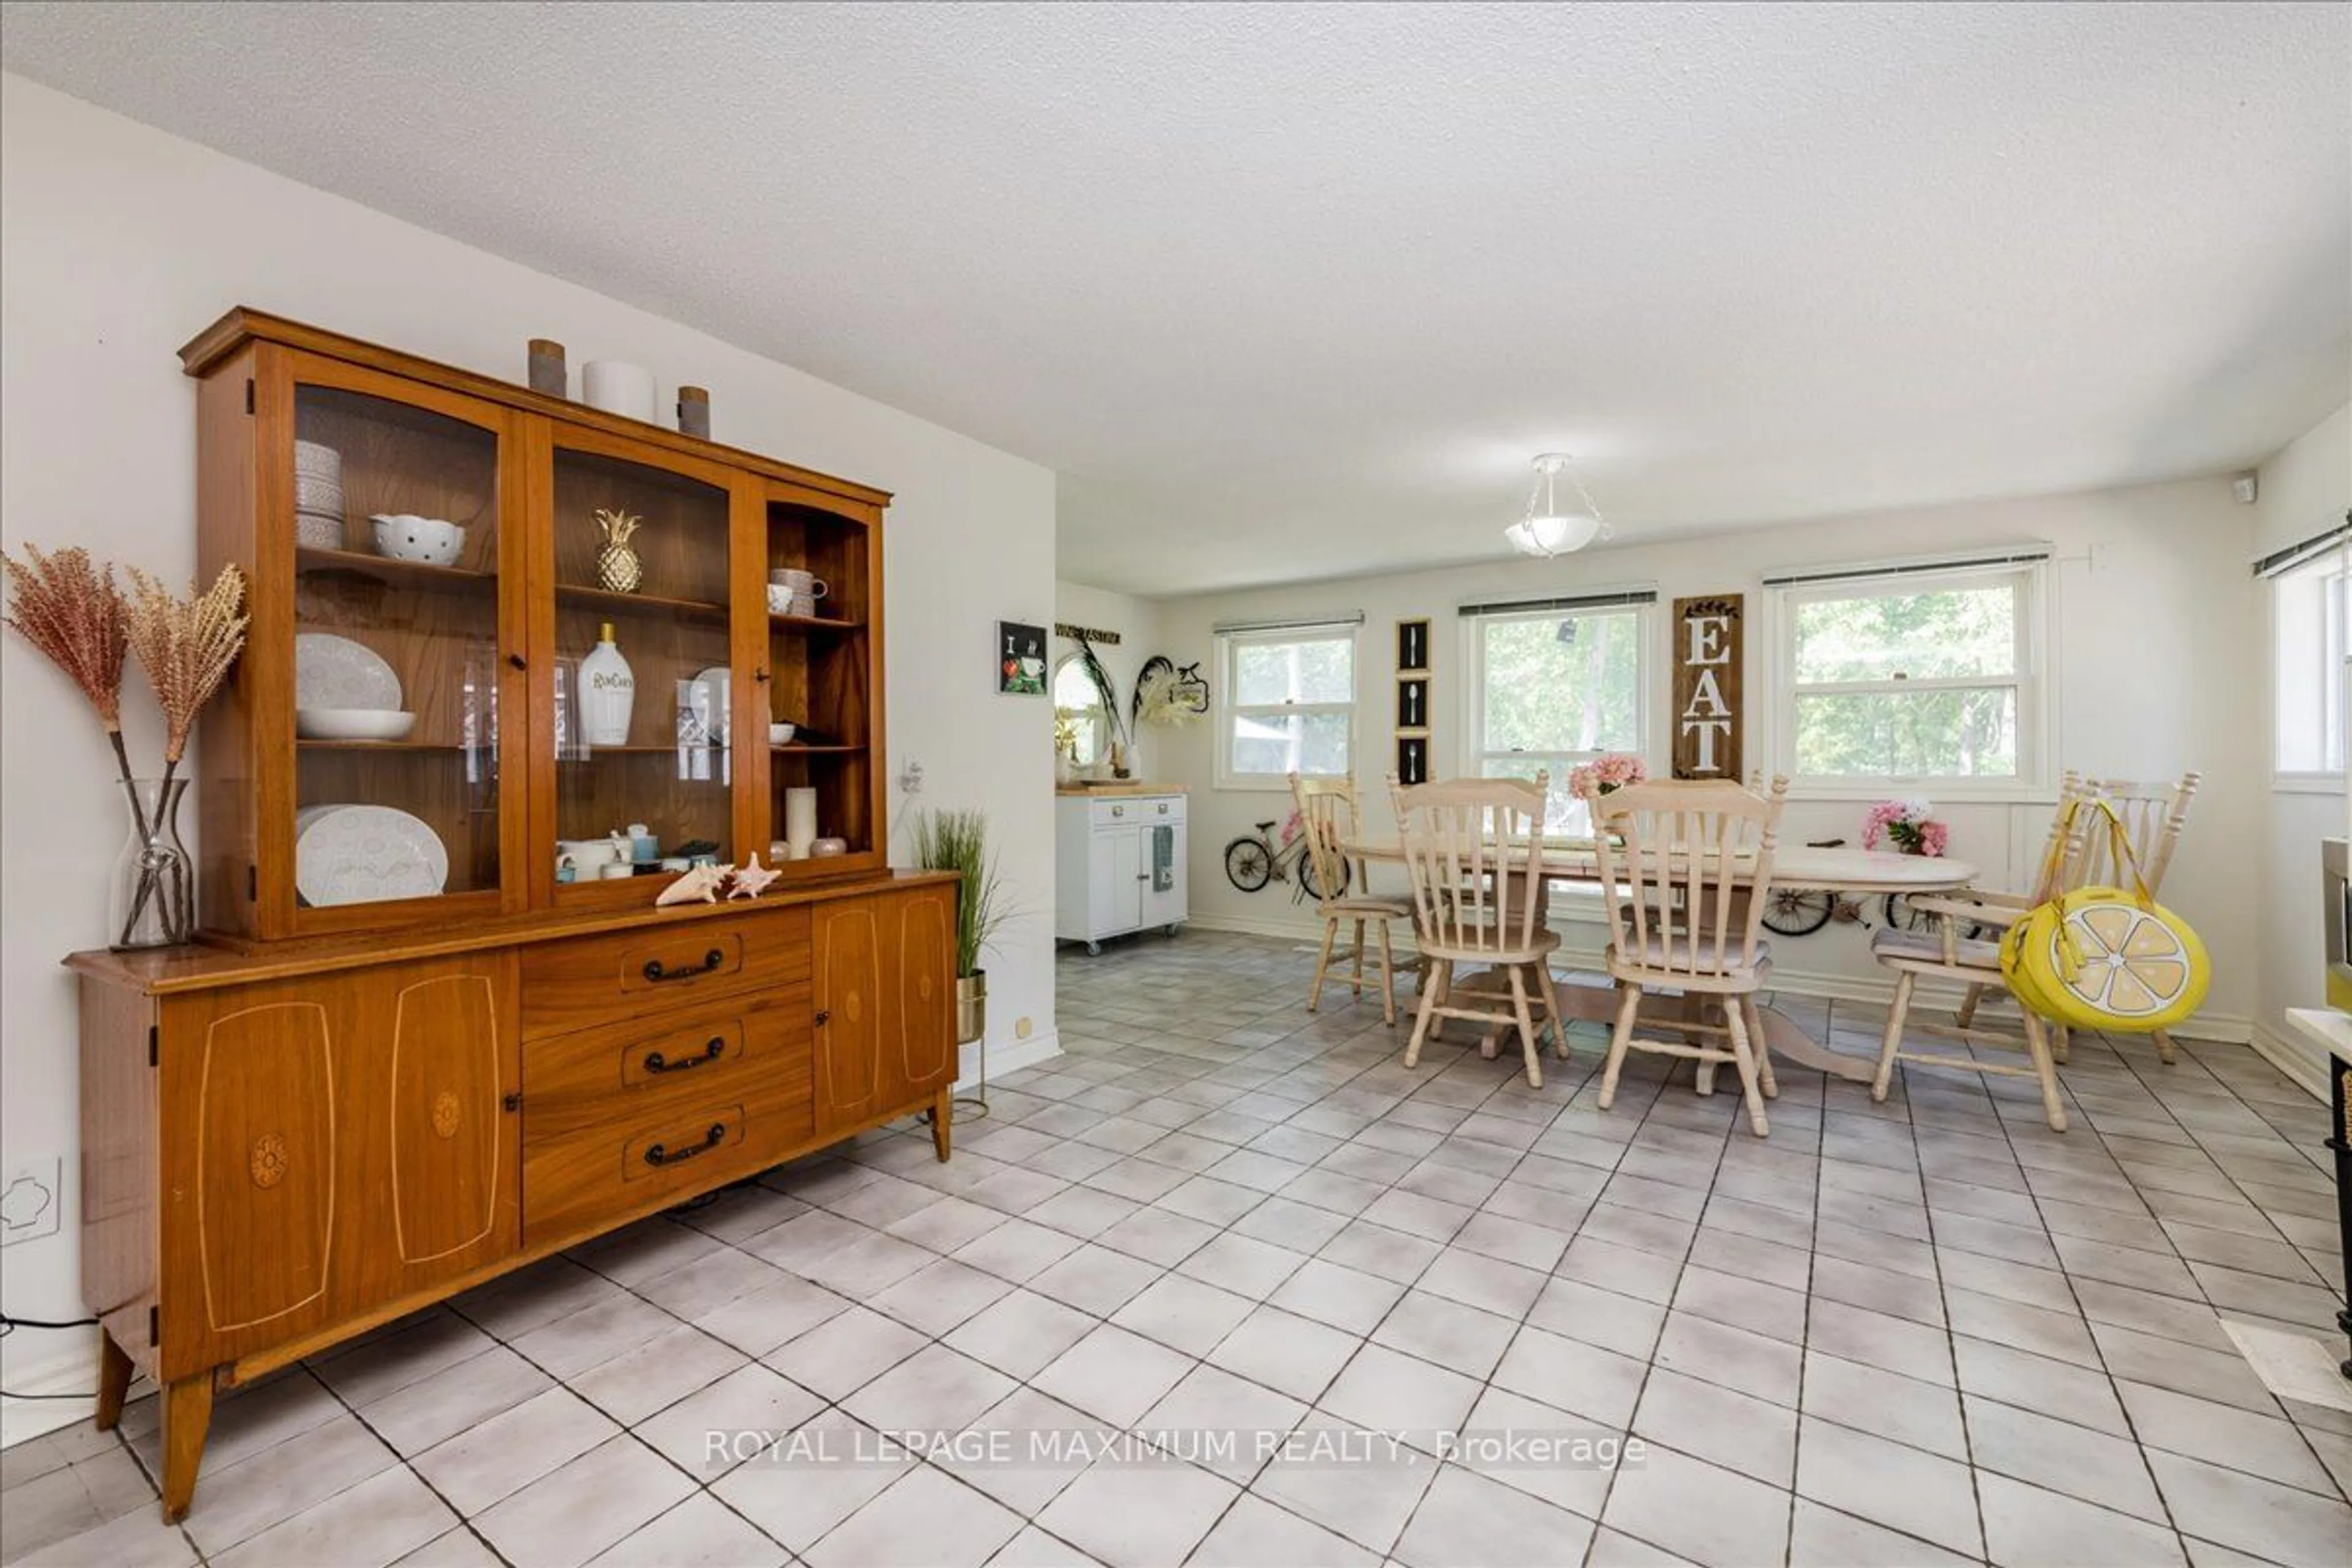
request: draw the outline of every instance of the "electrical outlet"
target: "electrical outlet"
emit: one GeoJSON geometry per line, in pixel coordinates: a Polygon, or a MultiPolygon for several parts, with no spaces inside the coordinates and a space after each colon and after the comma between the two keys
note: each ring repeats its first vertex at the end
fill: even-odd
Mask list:
{"type": "Polygon", "coordinates": [[[898,779],[901,791],[908,795],[921,793],[924,777],[924,771],[919,762],[908,761],[898,779]]]}
{"type": "Polygon", "coordinates": [[[60,1160],[55,1155],[11,1167],[0,1179],[0,1247],[54,1235],[58,1231],[61,1203],[60,1160]]]}

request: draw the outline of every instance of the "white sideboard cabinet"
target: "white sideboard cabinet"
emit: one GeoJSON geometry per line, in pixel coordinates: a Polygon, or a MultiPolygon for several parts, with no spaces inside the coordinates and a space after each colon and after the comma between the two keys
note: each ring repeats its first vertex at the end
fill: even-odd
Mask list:
{"type": "Polygon", "coordinates": [[[1186,797],[1181,792],[1060,794],[1056,798],[1056,938],[1086,943],[1089,952],[1097,952],[1104,939],[1157,928],[1171,935],[1187,917],[1186,797]]]}

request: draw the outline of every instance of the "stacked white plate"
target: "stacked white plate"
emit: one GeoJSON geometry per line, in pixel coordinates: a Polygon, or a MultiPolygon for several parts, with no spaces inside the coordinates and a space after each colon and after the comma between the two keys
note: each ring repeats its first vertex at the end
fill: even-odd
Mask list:
{"type": "Polygon", "coordinates": [[[334,448],[313,442],[298,440],[295,444],[295,476],[298,543],[308,548],[338,549],[343,548],[345,510],[340,453],[334,448]]]}
{"type": "Polygon", "coordinates": [[[407,813],[383,805],[316,805],[297,814],[296,888],[310,906],[320,907],[441,895],[448,876],[447,850],[427,824],[407,813]]]}

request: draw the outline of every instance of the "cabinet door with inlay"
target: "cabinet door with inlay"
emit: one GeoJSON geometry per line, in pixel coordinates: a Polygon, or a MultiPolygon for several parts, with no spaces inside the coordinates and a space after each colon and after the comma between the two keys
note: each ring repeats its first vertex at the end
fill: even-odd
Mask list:
{"type": "Polygon", "coordinates": [[[329,1321],[338,1208],[352,1201],[342,1186],[338,1066],[353,1016],[346,999],[315,985],[287,984],[205,993],[167,1005],[158,1036],[163,1208],[163,1375],[169,1378],[295,1337],[329,1321]]]}
{"type": "Polygon", "coordinates": [[[513,955],[493,952],[336,973],[171,998],[164,1008],[157,1050],[164,1184],[163,1279],[194,1284],[163,1292],[166,1377],[267,1350],[497,1259],[519,1245],[519,1117],[507,1102],[518,1087],[519,1039],[513,955]]]}
{"type": "Polygon", "coordinates": [[[886,901],[873,896],[826,901],[814,906],[812,921],[816,1122],[818,1131],[853,1126],[882,1110],[882,918],[886,901]]]}
{"type": "Polygon", "coordinates": [[[494,1260],[519,1246],[520,1116],[509,1099],[520,1087],[520,1023],[514,954],[495,952],[394,965],[363,972],[357,979],[359,1017],[346,1058],[350,1082],[347,1170],[368,1195],[349,1231],[354,1245],[337,1279],[352,1309],[423,1289],[494,1260]]]}
{"type": "Polygon", "coordinates": [[[899,1104],[952,1083],[957,1067],[953,992],[953,888],[930,888],[895,896],[889,901],[889,919],[898,937],[891,953],[894,986],[888,1042],[892,1056],[889,1097],[899,1104]]]}

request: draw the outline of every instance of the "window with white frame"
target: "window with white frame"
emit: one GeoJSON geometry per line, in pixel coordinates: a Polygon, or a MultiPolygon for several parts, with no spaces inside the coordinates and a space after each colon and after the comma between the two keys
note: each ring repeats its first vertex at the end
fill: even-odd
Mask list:
{"type": "Polygon", "coordinates": [[[2346,544],[2352,528],[2333,531],[2257,564],[2257,573],[2270,579],[2273,643],[2274,773],[2283,776],[2341,774],[2347,766],[2346,728],[2347,619],[2352,617],[2352,580],[2347,578],[2346,544]]]}
{"type": "Polygon", "coordinates": [[[1591,831],[1590,812],[1568,789],[1570,770],[1608,752],[1647,753],[1649,626],[1656,594],[1649,589],[1575,597],[1464,605],[1461,610],[1465,658],[1464,772],[1478,776],[1533,778],[1539,771],[1549,774],[1545,826],[1549,836],[1580,836],[1591,831]]]}
{"type": "Polygon", "coordinates": [[[1352,772],[1356,695],[1354,658],[1359,618],[1228,627],[1218,630],[1220,680],[1217,691],[1219,734],[1218,784],[1241,787],[1282,785],[1292,772],[1312,777],[1346,777],[1352,772]]]}
{"type": "Polygon", "coordinates": [[[2047,550],[2003,552],[1993,558],[1767,575],[1774,598],[1774,766],[1798,783],[1828,789],[1916,786],[1964,795],[2041,790],[2046,784],[2050,707],[2045,687],[2047,550]]]}

